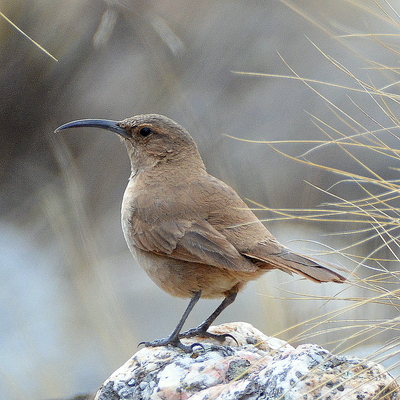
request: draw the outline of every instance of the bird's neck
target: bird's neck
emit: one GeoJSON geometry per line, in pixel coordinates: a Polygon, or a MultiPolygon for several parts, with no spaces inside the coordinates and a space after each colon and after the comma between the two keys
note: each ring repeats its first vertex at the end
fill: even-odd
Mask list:
{"type": "Polygon", "coordinates": [[[145,163],[133,157],[131,159],[131,179],[139,177],[143,178],[146,177],[146,180],[154,182],[161,181],[186,181],[187,177],[206,174],[206,168],[196,148],[193,153],[184,152],[177,154],[167,154],[162,157],[147,157],[145,163]]]}

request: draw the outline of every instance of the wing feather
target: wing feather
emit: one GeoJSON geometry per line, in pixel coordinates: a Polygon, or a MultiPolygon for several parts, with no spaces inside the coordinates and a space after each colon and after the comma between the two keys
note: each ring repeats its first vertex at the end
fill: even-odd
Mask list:
{"type": "Polygon", "coordinates": [[[240,254],[238,250],[228,241],[224,235],[219,232],[210,224],[206,220],[200,221],[192,221],[182,220],[175,222],[163,222],[160,224],[151,226],[137,219],[133,225],[132,236],[136,246],[141,250],[180,260],[210,265],[220,268],[234,271],[253,272],[258,269],[256,265],[247,258],[240,254]]]}

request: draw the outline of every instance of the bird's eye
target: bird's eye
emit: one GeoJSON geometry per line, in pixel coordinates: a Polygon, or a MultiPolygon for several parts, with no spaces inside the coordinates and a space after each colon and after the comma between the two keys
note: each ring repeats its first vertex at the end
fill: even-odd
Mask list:
{"type": "Polygon", "coordinates": [[[147,127],[144,127],[139,130],[139,134],[143,137],[145,137],[149,136],[152,132],[151,128],[147,127]]]}

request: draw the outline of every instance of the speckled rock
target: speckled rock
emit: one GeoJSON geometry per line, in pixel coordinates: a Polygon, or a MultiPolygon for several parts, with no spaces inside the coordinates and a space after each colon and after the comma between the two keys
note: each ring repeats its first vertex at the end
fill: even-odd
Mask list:
{"type": "Polygon", "coordinates": [[[182,340],[186,344],[201,342],[204,348],[196,347],[194,353],[188,354],[171,347],[142,348],[126,363],[111,375],[96,395],[95,400],[187,400],[234,400],[238,399],[295,400],[363,400],[374,399],[395,400],[400,399],[399,386],[380,364],[352,357],[335,356],[317,345],[307,344],[294,348],[287,343],[278,339],[266,336],[247,323],[232,323],[209,328],[213,333],[230,333],[235,337],[238,343],[228,338],[223,346],[210,339],[198,338],[182,340]]]}

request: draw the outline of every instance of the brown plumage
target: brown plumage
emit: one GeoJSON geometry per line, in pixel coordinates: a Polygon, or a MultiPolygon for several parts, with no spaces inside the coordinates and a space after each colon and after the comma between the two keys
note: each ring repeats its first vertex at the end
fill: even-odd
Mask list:
{"type": "Polygon", "coordinates": [[[104,120],[79,120],[61,126],[57,130],[87,126],[108,129],[120,135],[125,143],[131,162],[132,171],[122,204],[122,224],[124,235],[131,252],[156,284],[172,295],[192,299],[177,327],[169,338],[144,343],[151,346],[170,344],[177,346],[186,351],[191,351],[179,341],[179,337],[202,335],[223,339],[207,332],[208,327],[226,306],[233,302],[238,291],[250,280],[254,280],[270,269],[279,269],[288,273],[296,273],[316,282],[345,282],[344,277],[323,265],[320,261],[295,253],[279,243],[231,187],[207,173],[195,142],[184,128],[166,117],[154,113],[128,118],[120,122],[104,120]],[[187,316],[200,297],[211,298],[226,297],[219,308],[200,326],[185,333],[179,333],[187,316]]]}

